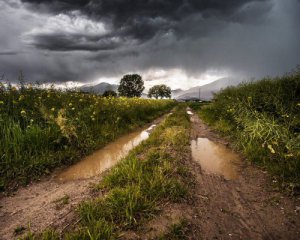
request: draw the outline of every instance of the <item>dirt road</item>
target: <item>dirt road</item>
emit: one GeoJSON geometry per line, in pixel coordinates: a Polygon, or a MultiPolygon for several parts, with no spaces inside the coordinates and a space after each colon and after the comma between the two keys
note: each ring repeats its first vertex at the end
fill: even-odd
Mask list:
{"type": "MultiPolygon", "coordinates": [[[[201,234],[198,239],[300,239],[300,213],[299,209],[300,203],[299,198],[290,198],[272,188],[272,179],[263,171],[242,161],[236,166],[238,173],[238,177],[233,180],[225,180],[224,177],[213,174],[206,173],[197,162],[192,160],[188,163],[196,179],[195,191],[196,199],[193,209],[196,214],[195,220],[201,234]]],[[[191,136],[192,141],[198,138],[205,138],[224,145],[228,145],[226,141],[213,132],[194,114],[190,116],[192,123],[191,136]]]]}
{"type": "MultiPolygon", "coordinates": [[[[183,217],[188,219],[191,224],[189,229],[186,233],[188,239],[300,239],[300,199],[296,197],[289,197],[278,191],[272,185],[272,179],[267,173],[249,164],[244,160],[235,164],[236,177],[228,180],[221,174],[213,174],[206,171],[198,162],[193,159],[190,149],[180,157],[185,161],[187,167],[192,173],[194,181],[191,185],[192,200],[183,203],[162,205],[160,214],[135,232],[128,232],[122,236],[127,239],[151,239],[163,232],[167,231],[169,224],[183,217]]],[[[92,193],[89,189],[90,184],[97,183],[101,177],[97,176],[87,179],[70,181],[63,184],[55,182],[54,177],[19,190],[12,196],[1,199],[0,218],[0,239],[15,239],[14,230],[19,226],[27,227],[29,222],[33,231],[38,231],[48,227],[63,229],[70,224],[74,224],[74,210],[76,205],[83,200],[91,197],[92,193]],[[69,195],[69,203],[58,204],[57,200],[62,198],[69,195]]],[[[225,146],[230,145],[206,126],[194,113],[190,116],[192,124],[191,129],[191,142],[201,138],[208,139],[215,143],[225,146]]]]}

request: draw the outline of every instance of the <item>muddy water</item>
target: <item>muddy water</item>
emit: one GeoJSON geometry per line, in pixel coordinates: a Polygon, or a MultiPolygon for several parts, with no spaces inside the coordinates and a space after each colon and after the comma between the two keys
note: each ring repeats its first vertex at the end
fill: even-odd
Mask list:
{"type": "Polygon", "coordinates": [[[140,142],[148,138],[151,130],[157,125],[151,125],[149,128],[142,131],[138,131],[127,135],[120,138],[101,149],[88,156],[76,164],[70,167],[63,172],[57,176],[57,181],[64,182],[81,179],[86,179],[97,175],[110,168],[116,164],[120,159],[124,157],[128,154],[130,150],[137,146],[140,142]]]}
{"type": "Polygon", "coordinates": [[[224,146],[220,144],[215,143],[206,138],[199,138],[196,140],[192,140],[191,145],[192,153],[192,157],[195,161],[199,162],[203,170],[208,173],[216,174],[224,176],[224,178],[228,180],[237,178],[237,168],[236,164],[240,161],[239,156],[224,146]]]}

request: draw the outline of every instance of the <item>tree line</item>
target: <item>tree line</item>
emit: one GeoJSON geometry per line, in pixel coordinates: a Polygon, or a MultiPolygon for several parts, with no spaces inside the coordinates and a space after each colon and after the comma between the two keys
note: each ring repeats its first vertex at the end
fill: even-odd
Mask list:
{"type": "MultiPolygon", "coordinates": [[[[144,82],[141,76],[137,74],[128,74],[123,76],[120,82],[118,89],[119,96],[128,97],[130,98],[135,97],[141,97],[142,93],[143,92],[145,88],[144,86],[144,82]]],[[[161,85],[156,85],[150,88],[148,92],[148,97],[151,98],[153,97],[157,99],[160,98],[171,98],[171,88],[167,86],[164,84],[159,84],[161,85]]],[[[108,90],[103,93],[103,96],[108,97],[108,96],[117,97],[117,93],[112,90],[108,90]]]]}

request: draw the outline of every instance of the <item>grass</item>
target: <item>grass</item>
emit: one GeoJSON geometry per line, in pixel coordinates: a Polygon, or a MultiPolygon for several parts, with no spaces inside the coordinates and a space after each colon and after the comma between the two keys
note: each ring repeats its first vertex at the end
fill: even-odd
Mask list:
{"type": "Polygon", "coordinates": [[[174,101],[168,100],[151,100],[147,99],[102,97],[96,95],[67,90],[63,91],[52,89],[42,89],[37,86],[23,86],[19,88],[4,85],[0,83],[0,127],[1,131],[0,140],[0,190],[7,190],[29,182],[33,179],[37,179],[40,175],[51,172],[55,167],[70,164],[96,149],[101,147],[121,135],[127,133],[169,111],[175,105],[174,101]]]}
{"type": "Polygon", "coordinates": [[[159,238],[156,239],[160,240],[183,240],[188,239],[187,236],[190,230],[188,226],[189,224],[189,223],[186,219],[182,219],[177,223],[175,223],[170,226],[167,233],[162,234],[159,238]]]}
{"type": "Polygon", "coordinates": [[[285,76],[272,79],[266,78],[256,82],[240,84],[239,86],[225,89],[216,95],[212,103],[201,107],[199,113],[203,120],[212,126],[225,136],[229,136],[237,148],[241,149],[244,152],[248,159],[266,169],[275,176],[283,185],[293,191],[300,187],[300,179],[300,70],[285,76]]]}
{"type": "Polygon", "coordinates": [[[59,209],[68,204],[69,204],[70,200],[70,199],[69,195],[66,195],[66,193],[63,197],[59,198],[54,201],[55,204],[57,209],[59,209]]]}
{"type": "MultiPolygon", "coordinates": [[[[155,129],[148,139],[131,151],[128,156],[112,169],[96,187],[97,189],[105,192],[105,196],[103,196],[81,203],[77,211],[81,220],[79,225],[74,231],[64,234],[63,239],[68,239],[72,240],[77,239],[115,239],[121,236],[124,231],[137,229],[140,225],[159,213],[160,206],[165,202],[181,202],[189,196],[188,185],[190,182],[190,178],[181,159],[182,153],[187,150],[189,143],[189,120],[185,110],[185,106],[181,106],[161,124],[155,129]]],[[[45,240],[48,238],[40,238],[45,240]]]]}

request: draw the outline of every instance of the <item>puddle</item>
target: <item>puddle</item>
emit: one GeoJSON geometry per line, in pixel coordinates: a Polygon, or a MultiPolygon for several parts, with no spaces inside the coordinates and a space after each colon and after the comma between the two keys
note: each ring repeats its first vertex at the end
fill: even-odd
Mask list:
{"type": "Polygon", "coordinates": [[[202,168],[205,172],[210,173],[216,174],[224,176],[224,178],[228,180],[237,178],[237,168],[236,164],[240,161],[238,155],[229,149],[224,146],[220,144],[215,143],[206,138],[199,138],[196,140],[192,140],[191,145],[192,152],[192,156],[193,160],[199,162],[202,168]]]}
{"type": "Polygon", "coordinates": [[[187,113],[189,115],[193,115],[193,113],[192,112],[188,110],[187,113]]]}
{"type": "Polygon", "coordinates": [[[157,125],[153,124],[148,129],[141,131],[135,132],[122,137],[111,143],[107,145],[103,148],[97,151],[86,157],[79,162],[66,169],[65,171],[58,175],[56,180],[60,182],[65,182],[74,180],[85,179],[95,176],[110,168],[116,164],[120,159],[124,157],[135,147],[142,141],[149,137],[149,132],[157,125]]]}

